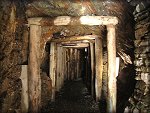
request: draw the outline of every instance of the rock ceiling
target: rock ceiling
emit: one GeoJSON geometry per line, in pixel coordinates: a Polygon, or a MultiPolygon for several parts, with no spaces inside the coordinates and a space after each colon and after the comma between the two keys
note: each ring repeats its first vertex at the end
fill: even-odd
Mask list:
{"type": "MultiPolygon", "coordinates": [[[[133,43],[132,39],[134,38],[134,30],[133,25],[134,21],[133,14],[133,6],[132,8],[130,4],[132,4],[134,6],[141,0],[23,0],[26,1],[26,14],[28,18],[33,17],[47,17],[66,16],[78,16],[89,15],[104,16],[108,15],[110,16],[114,16],[118,17],[119,21],[119,23],[116,28],[117,32],[118,31],[116,35],[117,39],[117,51],[120,52],[120,56],[125,50],[125,53],[131,53],[131,51],[133,47],[133,43]]],[[[100,29],[99,28],[95,28],[95,26],[91,29],[83,27],[85,26],[81,26],[80,25],[81,29],[79,29],[79,26],[74,29],[71,29],[71,25],[68,29],[66,25],[66,28],[68,32],[69,30],[69,33],[67,32],[67,35],[85,35],[85,33],[88,34],[97,34],[97,30],[99,33],[100,29]]],[[[59,35],[62,34],[62,33],[65,28],[63,26],[62,30],[57,30],[55,27],[56,33],[57,34],[59,35]],[[60,33],[58,32],[56,31],[60,31],[60,33]]],[[[52,32],[51,28],[48,28],[48,30],[44,29],[48,32],[52,32]]],[[[126,58],[127,55],[125,54],[121,55],[126,58]]],[[[61,27],[57,28],[60,29],[61,29],[61,27]]],[[[102,27],[101,30],[103,29],[102,27]]]]}
{"type": "Polygon", "coordinates": [[[26,7],[27,10],[26,13],[29,16],[27,17],[48,16],[52,17],[65,15],[66,16],[74,16],[91,15],[112,15],[112,12],[110,10],[118,11],[118,7],[122,5],[121,4],[127,5],[128,3],[124,0],[31,0],[33,1],[28,1],[26,7]]]}

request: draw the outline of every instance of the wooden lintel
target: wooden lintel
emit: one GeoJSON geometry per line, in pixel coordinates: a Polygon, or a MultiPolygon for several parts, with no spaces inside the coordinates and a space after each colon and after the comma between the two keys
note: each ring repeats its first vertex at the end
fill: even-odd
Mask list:
{"type": "Polygon", "coordinates": [[[85,48],[89,46],[89,43],[77,43],[76,45],[72,45],[66,44],[62,45],[62,47],[66,47],[77,48],[81,48],[79,47],[84,48],[85,48]]]}
{"type": "MultiPolygon", "coordinates": [[[[93,38],[94,39],[82,40],[76,40],[78,41],[74,40],[76,41],[72,40],[63,42],[59,42],[60,44],[64,44],[77,43],[95,43],[95,39],[93,38]]],[[[73,37],[75,37],[74,35],[73,37]]],[[[87,34],[87,36],[88,36],[88,35],[87,34]]],[[[96,36],[96,35],[95,34],[95,36],[96,36]]],[[[71,37],[70,36],[70,38],[71,38],[71,37]]]]}
{"type": "Polygon", "coordinates": [[[76,49],[87,48],[89,46],[81,46],[83,47],[79,46],[63,46],[63,48],[72,48],[76,49]]]}
{"type": "Polygon", "coordinates": [[[51,42],[55,42],[59,43],[62,42],[75,41],[88,40],[93,40],[98,36],[96,35],[87,35],[83,36],[74,36],[65,38],[53,39],[52,38],[51,42]]]}
{"type": "Polygon", "coordinates": [[[108,25],[110,24],[115,25],[119,22],[118,21],[117,17],[109,16],[82,16],[78,17],[64,16],[59,16],[55,18],[44,18],[40,17],[36,18],[29,18],[28,20],[28,24],[37,25],[46,26],[50,26],[57,25],[55,26],[64,25],[90,25],[88,26],[95,25],[108,25]]]}
{"type": "Polygon", "coordinates": [[[71,41],[65,42],[61,42],[61,44],[65,44],[76,43],[90,43],[90,41],[88,40],[83,40],[79,41],[71,41]]]}

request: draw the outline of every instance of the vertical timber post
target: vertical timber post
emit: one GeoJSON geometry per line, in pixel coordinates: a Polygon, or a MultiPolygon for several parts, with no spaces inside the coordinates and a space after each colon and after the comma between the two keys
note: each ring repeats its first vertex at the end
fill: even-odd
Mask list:
{"type": "Polygon", "coordinates": [[[77,78],[79,78],[79,69],[80,71],[79,64],[79,50],[77,48],[77,78]]]}
{"type": "Polygon", "coordinates": [[[20,78],[22,82],[22,90],[21,101],[21,105],[22,113],[28,113],[29,105],[28,90],[28,65],[22,65],[22,69],[20,78]]]}
{"type": "Polygon", "coordinates": [[[75,72],[74,70],[75,74],[74,72],[75,78],[76,80],[77,78],[77,49],[75,49],[74,54],[75,59],[74,57],[75,61],[74,59],[75,68],[74,66],[75,72]]]}
{"type": "Polygon", "coordinates": [[[64,83],[65,73],[65,50],[62,46],[62,87],[64,83]]]}
{"type": "Polygon", "coordinates": [[[92,43],[90,43],[90,47],[91,61],[91,95],[94,96],[94,44],[92,43]]]}
{"type": "Polygon", "coordinates": [[[34,113],[40,113],[41,101],[41,85],[40,68],[40,46],[41,30],[41,26],[37,25],[30,25],[30,35],[29,50],[30,50],[29,53],[29,77],[28,75],[29,81],[29,112],[34,113]]]}
{"type": "Polygon", "coordinates": [[[72,65],[73,67],[72,63],[73,65],[73,50],[74,49],[70,48],[70,69],[69,73],[70,71],[69,75],[70,73],[69,77],[70,75],[70,80],[73,80],[73,70],[72,65]]]}
{"type": "Polygon", "coordinates": [[[95,88],[96,94],[96,101],[99,101],[100,97],[101,99],[102,85],[102,79],[103,65],[103,55],[102,48],[103,50],[102,45],[102,38],[100,37],[96,37],[95,40],[95,52],[96,66],[96,75],[95,84],[96,90],[95,88]]]}
{"type": "Polygon", "coordinates": [[[63,51],[63,47],[60,47],[60,65],[59,63],[60,67],[60,90],[62,88],[64,79],[64,71],[63,66],[64,68],[64,62],[63,64],[64,60],[63,56],[64,57],[63,55],[65,53],[63,51]]]}
{"type": "Polygon", "coordinates": [[[70,80],[70,49],[67,49],[67,80],[70,80]]]}
{"type": "Polygon", "coordinates": [[[60,54],[61,55],[60,51],[61,53],[61,46],[60,48],[59,44],[57,44],[57,63],[56,61],[57,65],[57,69],[55,70],[57,70],[56,75],[56,91],[59,91],[60,89],[60,71],[61,65],[60,64],[61,58],[60,54]]]}
{"type": "Polygon", "coordinates": [[[108,59],[108,103],[107,107],[108,105],[107,112],[110,113],[115,113],[116,111],[116,43],[115,30],[115,26],[113,25],[107,25],[107,43],[108,59]]]}
{"type": "Polygon", "coordinates": [[[50,76],[52,83],[52,90],[51,101],[54,101],[55,99],[55,84],[56,78],[55,80],[56,74],[56,44],[53,42],[51,42],[50,47],[50,76]]]}
{"type": "Polygon", "coordinates": [[[67,52],[66,48],[64,48],[65,54],[65,59],[64,64],[65,62],[64,66],[65,64],[64,69],[65,73],[63,74],[65,74],[64,79],[65,81],[67,77],[67,52]]]}

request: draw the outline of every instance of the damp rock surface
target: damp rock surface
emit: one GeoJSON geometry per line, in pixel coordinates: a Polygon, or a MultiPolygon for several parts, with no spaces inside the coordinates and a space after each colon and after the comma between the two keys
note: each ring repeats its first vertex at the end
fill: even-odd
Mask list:
{"type": "Polygon", "coordinates": [[[135,113],[139,112],[144,113],[150,113],[150,67],[149,63],[150,55],[149,57],[150,51],[150,41],[149,43],[150,35],[150,3],[145,1],[141,1],[136,7],[135,12],[134,10],[135,26],[135,39],[134,43],[135,47],[135,52],[134,50],[135,56],[134,64],[136,67],[136,79],[137,81],[135,89],[133,95],[129,100],[129,107],[131,112],[135,113]]]}
{"type": "Polygon", "coordinates": [[[42,113],[100,113],[98,105],[98,103],[96,103],[89,93],[86,87],[83,83],[82,80],[78,79],[80,80],[70,81],[65,82],[64,86],[61,90],[60,92],[56,93],[56,98],[55,102],[51,102],[46,106],[48,107],[43,108],[42,113]]]}
{"type": "Polygon", "coordinates": [[[20,113],[21,105],[21,99],[22,83],[20,78],[21,74],[21,64],[20,66],[22,59],[21,61],[22,41],[23,35],[22,31],[24,30],[24,24],[21,22],[24,22],[25,19],[24,6],[22,2],[18,0],[13,1],[11,0],[7,0],[3,1],[0,1],[0,113],[11,113],[18,112],[20,113]]]}

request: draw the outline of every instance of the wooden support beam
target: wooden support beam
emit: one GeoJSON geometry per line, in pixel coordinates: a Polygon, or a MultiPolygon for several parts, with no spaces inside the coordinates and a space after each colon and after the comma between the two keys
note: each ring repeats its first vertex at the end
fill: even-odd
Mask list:
{"type": "Polygon", "coordinates": [[[89,44],[87,43],[77,43],[76,45],[72,45],[66,44],[62,45],[62,47],[67,48],[85,48],[89,47],[89,44]]]}
{"type": "Polygon", "coordinates": [[[71,79],[69,78],[70,76],[70,49],[67,49],[67,80],[71,79]]]}
{"type": "Polygon", "coordinates": [[[64,48],[65,54],[65,67],[64,65],[65,71],[65,76],[64,80],[67,80],[67,50],[68,49],[64,48]]]}
{"type": "MultiPolygon", "coordinates": [[[[40,38],[40,41],[39,41],[40,43],[39,44],[40,44],[40,64],[43,61],[44,58],[44,50],[45,50],[45,47],[47,42],[50,42],[51,39],[52,39],[53,36],[53,32],[49,32],[45,34],[44,35],[42,34],[40,38]],[[43,35],[43,36],[42,36],[43,35]]],[[[28,19],[28,23],[29,25],[35,25],[36,26],[36,25],[39,26],[39,25],[42,26],[42,25],[40,25],[41,19],[40,18],[32,18],[32,19],[28,19]]],[[[31,32],[30,33],[33,32],[30,30],[31,32]]]]}
{"type": "Polygon", "coordinates": [[[113,25],[108,25],[107,28],[107,42],[108,58],[108,105],[107,112],[110,113],[115,113],[116,111],[116,87],[117,89],[116,84],[116,43],[115,30],[115,26],[113,25]]]}
{"type": "Polygon", "coordinates": [[[56,44],[53,42],[51,42],[50,47],[50,76],[52,83],[52,90],[51,101],[55,101],[55,92],[56,86],[55,88],[56,74],[56,44]]]}
{"type": "MultiPolygon", "coordinates": [[[[62,46],[64,44],[70,44],[75,43],[73,44],[80,43],[90,43],[92,41],[86,40],[81,40],[79,41],[71,41],[65,42],[61,42],[62,46]]],[[[95,43],[95,42],[96,41],[92,42],[95,43]]]]}
{"type": "Polygon", "coordinates": [[[63,49],[63,84],[64,86],[64,82],[66,77],[66,49],[65,48],[61,48],[63,49]]]}
{"type": "Polygon", "coordinates": [[[70,79],[73,80],[73,50],[74,49],[70,48],[70,79]]]}
{"type": "Polygon", "coordinates": [[[63,48],[63,72],[64,80],[65,82],[66,70],[66,50],[67,49],[63,48]]]}
{"type": "Polygon", "coordinates": [[[81,51],[79,49],[79,75],[81,78],[82,70],[82,64],[81,55],[81,51]]]}
{"type": "Polygon", "coordinates": [[[75,56],[75,68],[74,66],[75,72],[75,79],[77,79],[77,49],[75,49],[74,58],[75,56]]]}
{"type": "Polygon", "coordinates": [[[40,113],[41,105],[41,85],[40,68],[40,46],[41,30],[41,26],[34,25],[30,25],[30,34],[29,45],[30,49],[29,54],[29,77],[28,75],[29,81],[29,112],[34,113],[40,113]]]}
{"type": "Polygon", "coordinates": [[[64,58],[63,54],[64,56],[63,49],[64,48],[60,47],[60,58],[61,56],[60,61],[60,90],[62,88],[64,80],[64,58]]]}
{"type": "Polygon", "coordinates": [[[86,57],[85,64],[85,69],[86,67],[85,71],[86,69],[85,74],[85,81],[87,85],[88,81],[88,70],[89,72],[88,65],[88,52],[89,52],[88,48],[85,48],[87,53],[85,53],[86,57]]]}
{"type": "Polygon", "coordinates": [[[28,66],[26,65],[22,65],[21,74],[20,78],[22,82],[22,86],[21,99],[21,109],[22,113],[28,113],[29,108],[29,104],[28,91],[28,73],[27,69],[28,71],[28,66]]]}
{"type": "Polygon", "coordinates": [[[92,43],[90,43],[90,47],[91,61],[91,95],[94,96],[94,57],[95,59],[94,50],[94,44],[92,43]]]}
{"type": "Polygon", "coordinates": [[[94,40],[96,36],[97,38],[97,35],[96,35],[87,35],[83,36],[75,36],[63,38],[56,39],[52,39],[51,42],[58,42],[56,43],[65,42],[74,41],[87,40],[94,40]]]}
{"type": "Polygon", "coordinates": [[[80,71],[79,65],[79,61],[80,63],[79,58],[79,50],[77,48],[77,60],[76,58],[77,66],[77,78],[79,78],[79,69],[80,71]]]}
{"type": "Polygon", "coordinates": [[[68,76],[68,49],[65,48],[66,52],[66,75],[65,80],[67,80],[68,76]]]}
{"type": "Polygon", "coordinates": [[[59,16],[55,18],[44,18],[40,17],[36,18],[30,18],[29,17],[28,22],[30,25],[30,21],[35,22],[31,24],[45,26],[50,26],[57,25],[55,26],[64,25],[90,25],[88,26],[95,25],[107,25],[111,24],[115,25],[119,22],[118,21],[117,17],[109,16],[83,16],[79,17],[63,16],[59,16]]]}
{"type": "Polygon", "coordinates": [[[96,66],[96,71],[95,84],[96,90],[95,88],[96,94],[96,101],[100,100],[101,96],[102,88],[102,79],[103,65],[103,52],[102,43],[102,39],[99,37],[98,36],[95,40],[95,52],[96,66]]]}
{"type": "Polygon", "coordinates": [[[57,67],[56,71],[57,69],[56,76],[56,91],[59,91],[60,89],[61,73],[60,70],[62,64],[61,63],[61,49],[60,45],[57,44],[57,67]]]}

